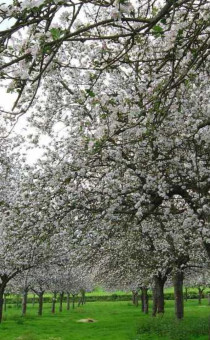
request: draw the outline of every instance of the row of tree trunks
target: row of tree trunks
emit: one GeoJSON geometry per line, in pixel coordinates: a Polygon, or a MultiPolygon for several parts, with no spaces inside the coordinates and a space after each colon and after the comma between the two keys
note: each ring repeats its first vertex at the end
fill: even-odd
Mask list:
{"type": "MultiPolygon", "coordinates": [[[[153,297],[153,306],[152,315],[155,316],[158,314],[163,314],[164,312],[164,285],[166,281],[166,277],[157,276],[154,278],[153,297]]],[[[184,307],[183,284],[183,280],[184,276],[182,271],[177,271],[174,275],[174,286],[175,308],[175,314],[177,318],[178,319],[182,319],[184,315],[184,307]]],[[[145,287],[141,287],[141,300],[142,312],[143,312],[147,314],[148,312],[148,289],[145,287]]],[[[134,304],[136,304],[136,296],[139,295],[133,292],[132,293],[132,299],[134,304]]]]}
{"type": "MultiPolygon", "coordinates": [[[[28,288],[26,288],[23,293],[22,304],[22,316],[25,316],[27,307],[28,288]]],[[[42,316],[43,306],[43,299],[44,291],[40,292],[37,292],[39,304],[38,313],[38,315],[42,316]]],[[[59,295],[59,311],[62,312],[63,308],[63,304],[64,292],[61,292],[59,295]]],[[[55,291],[53,296],[52,303],[52,313],[55,313],[55,309],[56,299],[57,294],[55,291]]],[[[67,310],[71,309],[70,308],[70,293],[67,293],[67,310]]],[[[85,302],[85,294],[83,294],[79,302],[79,306],[81,304],[83,305],[85,302]]],[[[72,301],[73,305],[73,309],[75,306],[75,295],[72,295],[73,297],[72,301]]]]}
{"type": "MultiPolygon", "coordinates": [[[[156,314],[164,313],[164,285],[166,281],[166,277],[156,276],[154,280],[155,284],[153,290],[153,310],[152,315],[156,317],[156,314]]],[[[174,276],[174,284],[175,306],[175,312],[177,319],[182,319],[184,315],[183,292],[183,272],[177,271],[174,276]]],[[[148,290],[145,286],[141,288],[141,293],[142,311],[147,314],[148,312],[148,290]]],[[[3,309],[4,303],[4,292],[7,281],[1,283],[0,288],[0,323],[2,320],[3,309]]],[[[22,313],[23,317],[26,313],[28,288],[23,292],[22,309],[22,313]]],[[[42,315],[43,303],[43,296],[44,292],[40,292],[38,295],[39,299],[39,304],[38,315],[42,315]]],[[[134,305],[138,306],[138,291],[133,291],[132,297],[134,305]]],[[[55,308],[56,298],[57,294],[54,292],[52,303],[52,313],[55,313],[55,308]]],[[[62,311],[63,298],[64,294],[63,291],[60,295],[60,305],[59,310],[62,311]]],[[[67,297],[67,310],[71,309],[70,308],[70,295],[68,292],[67,297]]],[[[73,308],[75,307],[75,294],[72,294],[72,298],[73,308]]],[[[84,295],[83,298],[83,304],[84,302],[84,295]]],[[[201,297],[203,292],[201,291],[201,297]]]]}
{"type": "MultiPolygon", "coordinates": [[[[63,304],[64,292],[61,292],[59,295],[59,311],[62,312],[63,308],[63,304]]],[[[56,303],[57,292],[54,292],[53,295],[52,303],[52,307],[51,312],[54,314],[55,313],[55,309],[56,303]]],[[[68,310],[70,310],[70,293],[67,293],[66,308],[68,310]]],[[[74,310],[75,306],[75,298],[77,294],[72,294],[72,307],[74,310]]]]}

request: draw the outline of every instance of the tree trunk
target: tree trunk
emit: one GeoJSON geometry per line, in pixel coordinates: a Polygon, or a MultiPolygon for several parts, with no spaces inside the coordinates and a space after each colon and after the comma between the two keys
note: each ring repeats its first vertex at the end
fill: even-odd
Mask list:
{"type": "Polygon", "coordinates": [[[141,288],[141,311],[144,312],[144,299],[143,292],[143,288],[141,288]]]}
{"type": "Polygon", "coordinates": [[[4,301],[3,303],[4,299],[3,300],[4,292],[4,288],[0,286],[0,324],[2,322],[3,310],[3,305],[4,301]]]}
{"type": "Polygon", "coordinates": [[[161,276],[155,276],[154,280],[153,297],[153,311],[152,315],[155,316],[156,316],[156,314],[164,313],[164,286],[166,279],[166,277],[162,278],[161,276]]]}
{"type": "Polygon", "coordinates": [[[135,306],[138,307],[138,292],[136,291],[132,291],[132,301],[135,306]]]}
{"type": "Polygon", "coordinates": [[[184,277],[183,272],[179,271],[177,271],[174,276],[174,287],[175,305],[175,314],[177,318],[179,320],[183,318],[184,314],[184,310],[183,295],[183,279],[184,277]]]}
{"type": "Polygon", "coordinates": [[[75,294],[72,294],[72,307],[74,310],[75,306],[75,294]]]}
{"type": "Polygon", "coordinates": [[[82,305],[86,304],[85,303],[85,290],[83,290],[81,291],[82,301],[82,305]]]}
{"type": "Polygon", "coordinates": [[[54,292],[52,302],[52,307],[51,311],[54,315],[55,312],[55,308],[56,300],[57,293],[55,292],[54,292]]]}
{"type": "Polygon", "coordinates": [[[32,303],[33,308],[35,304],[35,293],[33,296],[32,303]]]}
{"type": "Polygon", "coordinates": [[[22,300],[22,316],[25,316],[26,315],[27,303],[28,289],[29,288],[26,288],[23,293],[22,300]]]}
{"type": "Polygon", "coordinates": [[[2,321],[3,312],[4,298],[4,293],[6,286],[6,285],[8,281],[3,279],[3,277],[1,277],[1,281],[2,281],[0,284],[0,324],[2,321]]]}
{"type": "Polygon", "coordinates": [[[44,292],[41,292],[38,294],[39,302],[38,315],[41,316],[42,316],[43,308],[43,298],[44,292]]]}
{"type": "Polygon", "coordinates": [[[198,303],[201,304],[202,303],[202,299],[203,295],[202,297],[203,291],[205,289],[203,289],[199,287],[198,288],[198,303]]]}
{"type": "Polygon", "coordinates": [[[60,295],[60,300],[59,298],[60,302],[59,307],[59,311],[62,312],[63,299],[64,293],[65,292],[61,292],[60,295]]]}
{"type": "Polygon", "coordinates": [[[70,310],[70,293],[67,293],[67,310],[70,310]]]}
{"type": "Polygon", "coordinates": [[[188,289],[189,288],[185,287],[185,300],[187,303],[188,299],[188,289]]]}
{"type": "Polygon", "coordinates": [[[6,300],[7,295],[5,293],[4,295],[4,312],[6,312],[7,308],[7,298],[6,300]]]}
{"type": "Polygon", "coordinates": [[[142,308],[142,312],[145,312],[143,313],[148,314],[148,306],[149,308],[148,303],[148,289],[144,287],[142,287],[141,290],[141,294],[142,308]]]}
{"type": "Polygon", "coordinates": [[[135,291],[132,291],[132,302],[135,306],[135,291]]]}

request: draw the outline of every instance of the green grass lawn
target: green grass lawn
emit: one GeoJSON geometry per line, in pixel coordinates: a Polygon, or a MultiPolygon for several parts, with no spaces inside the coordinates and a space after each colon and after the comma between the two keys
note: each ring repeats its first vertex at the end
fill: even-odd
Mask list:
{"type": "MultiPolygon", "coordinates": [[[[115,291],[106,291],[101,287],[96,287],[92,292],[86,293],[86,296],[110,296],[114,294],[121,295],[132,295],[131,291],[119,291],[121,290],[115,291]]],[[[174,291],[174,288],[172,287],[168,287],[164,289],[164,293],[166,294],[175,292],[174,291]]],[[[193,288],[188,288],[188,294],[193,293],[194,293],[198,294],[198,290],[199,289],[191,287],[193,288]]],[[[206,288],[204,291],[204,293],[209,292],[210,290],[209,288],[206,288]]]]}
{"type": "Polygon", "coordinates": [[[174,319],[174,308],[173,301],[166,301],[166,311],[164,317],[153,318],[142,314],[140,308],[137,308],[128,302],[92,302],[85,305],[74,310],[66,311],[64,304],[64,309],[62,313],[57,312],[54,316],[50,312],[50,304],[45,304],[42,317],[37,317],[37,304],[33,307],[29,305],[26,317],[20,317],[21,311],[14,305],[5,312],[3,322],[0,326],[0,340],[202,340],[208,340],[208,322],[210,309],[205,299],[200,307],[195,299],[187,302],[185,309],[185,319],[179,322],[174,319]],[[98,321],[94,323],[78,323],[77,321],[85,318],[92,318],[98,321]]]}
{"type": "MultiPolygon", "coordinates": [[[[93,297],[102,296],[112,296],[113,294],[117,294],[118,296],[125,295],[132,295],[132,292],[130,291],[112,290],[114,291],[106,291],[101,287],[97,287],[91,292],[86,292],[86,294],[84,294],[88,297],[89,295],[90,297],[95,296],[93,297]]],[[[172,293],[174,292],[174,288],[172,287],[167,287],[169,288],[165,288],[164,291],[165,294],[172,293]]],[[[199,289],[191,287],[193,288],[188,288],[188,294],[193,293],[194,293],[198,294],[198,290],[199,289]]],[[[52,297],[52,293],[45,293],[44,297],[52,297]]],[[[9,293],[8,298],[13,298],[15,301],[16,297],[16,296],[11,294],[11,296],[9,293]]],[[[210,289],[208,288],[207,287],[204,291],[205,294],[209,292],[210,292],[210,289]]],[[[29,292],[28,297],[31,298],[35,295],[31,293],[30,294],[29,292]]],[[[152,292],[150,291],[149,291],[150,293],[152,292]]]]}

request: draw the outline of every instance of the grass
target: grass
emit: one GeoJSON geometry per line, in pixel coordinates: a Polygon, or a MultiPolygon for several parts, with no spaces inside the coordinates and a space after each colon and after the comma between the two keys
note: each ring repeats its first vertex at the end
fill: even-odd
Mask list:
{"type": "MultiPolygon", "coordinates": [[[[121,295],[132,295],[131,291],[125,292],[127,291],[119,291],[121,290],[115,291],[106,291],[101,287],[96,287],[92,292],[86,293],[86,296],[110,296],[114,294],[121,295]]],[[[171,295],[174,291],[174,288],[172,287],[167,287],[169,288],[165,288],[164,291],[165,294],[171,293],[171,295]]],[[[198,294],[198,290],[199,289],[191,287],[193,288],[188,288],[188,294],[193,293],[198,294]]],[[[206,288],[204,291],[204,293],[209,292],[210,290],[209,288],[206,288]]]]}
{"type": "MultiPolygon", "coordinates": [[[[132,296],[132,292],[130,291],[120,291],[122,290],[114,291],[106,291],[101,287],[97,287],[91,292],[89,292],[85,294],[88,298],[88,296],[93,297],[107,296],[111,296],[114,294],[119,295],[117,296],[128,295],[132,296]]],[[[188,294],[193,293],[198,294],[198,290],[199,289],[191,287],[193,288],[188,288],[188,294]]],[[[169,287],[164,289],[165,294],[171,293],[172,294],[174,290],[173,287],[169,287]]],[[[52,293],[45,293],[44,297],[52,297],[52,293]]],[[[10,294],[9,293],[8,298],[13,298],[15,301],[15,295],[10,294]]],[[[204,290],[204,294],[205,294],[210,291],[209,287],[204,290]]],[[[30,294],[29,292],[28,297],[31,298],[35,295],[31,293],[30,294]]],[[[19,298],[20,300],[20,297],[19,298]]]]}
{"type": "Polygon", "coordinates": [[[202,340],[208,340],[208,321],[210,308],[205,299],[200,307],[196,300],[190,300],[186,303],[185,312],[185,319],[178,323],[174,318],[174,308],[173,301],[166,301],[166,311],[164,317],[153,318],[142,314],[140,308],[136,308],[129,302],[92,302],[85,305],[74,310],[67,311],[64,309],[62,313],[56,312],[55,316],[50,313],[50,304],[45,304],[42,317],[37,317],[37,304],[33,307],[29,304],[26,317],[20,317],[21,311],[15,305],[7,306],[10,307],[4,315],[4,320],[0,327],[0,340],[202,340]],[[77,320],[85,318],[92,318],[98,321],[94,323],[78,323],[77,320]]]}

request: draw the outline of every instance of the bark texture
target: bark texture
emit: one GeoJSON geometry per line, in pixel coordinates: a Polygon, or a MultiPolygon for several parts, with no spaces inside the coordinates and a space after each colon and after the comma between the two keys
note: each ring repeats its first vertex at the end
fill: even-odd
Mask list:
{"type": "Polygon", "coordinates": [[[182,271],[177,271],[174,275],[174,288],[175,306],[175,314],[177,318],[178,319],[182,319],[184,315],[184,308],[183,289],[183,282],[184,276],[182,271]]]}
{"type": "Polygon", "coordinates": [[[70,310],[70,293],[67,293],[67,310],[70,310]]]}
{"type": "Polygon", "coordinates": [[[136,291],[132,291],[132,301],[135,306],[138,307],[138,292],[136,291]]]}
{"type": "Polygon", "coordinates": [[[52,302],[52,307],[51,311],[54,315],[55,312],[55,308],[56,300],[57,293],[55,292],[54,292],[52,302]]]}
{"type": "Polygon", "coordinates": [[[142,308],[142,312],[145,312],[143,313],[148,314],[148,307],[149,309],[148,300],[149,302],[148,293],[148,289],[146,287],[142,287],[141,290],[141,296],[142,308]]]}
{"type": "Polygon", "coordinates": [[[43,298],[44,292],[41,292],[38,294],[39,302],[38,315],[41,316],[43,311],[43,298]]]}
{"type": "Polygon", "coordinates": [[[26,315],[27,305],[28,290],[28,288],[25,288],[24,292],[23,290],[22,303],[22,316],[25,316],[26,315]]]}
{"type": "Polygon", "coordinates": [[[59,307],[59,311],[62,312],[63,308],[63,302],[64,292],[62,292],[60,293],[60,297],[59,301],[60,299],[59,307]]]}
{"type": "Polygon", "coordinates": [[[7,283],[8,282],[7,277],[3,276],[2,278],[1,276],[0,291],[0,324],[2,321],[3,312],[4,300],[4,294],[7,283]]]}
{"type": "Polygon", "coordinates": [[[153,298],[153,310],[152,315],[155,316],[156,316],[156,314],[164,313],[164,285],[166,281],[166,277],[157,276],[156,275],[154,279],[153,298]]]}

